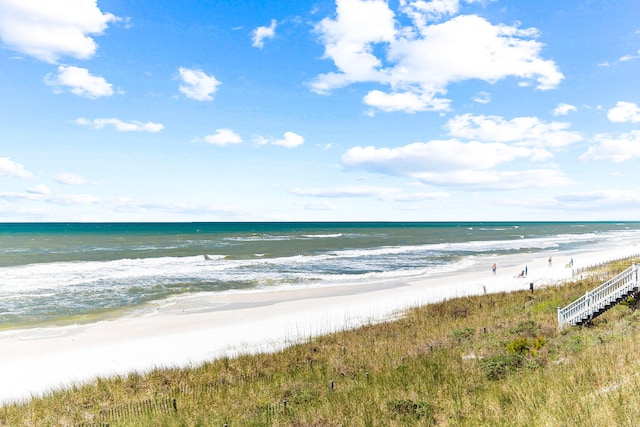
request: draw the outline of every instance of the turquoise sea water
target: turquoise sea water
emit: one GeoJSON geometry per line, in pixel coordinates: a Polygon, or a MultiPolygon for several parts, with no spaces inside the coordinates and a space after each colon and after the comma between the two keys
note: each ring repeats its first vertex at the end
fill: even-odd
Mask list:
{"type": "Polygon", "coordinates": [[[551,254],[555,251],[587,250],[622,241],[637,242],[640,238],[640,222],[542,223],[383,223],[58,223],[0,224],[0,329],[86,318],[133,309],[181,295],[288,286],[298,287],[407,278],[426,277],[468,268],[488,257],[525,253],[551,254]]]}

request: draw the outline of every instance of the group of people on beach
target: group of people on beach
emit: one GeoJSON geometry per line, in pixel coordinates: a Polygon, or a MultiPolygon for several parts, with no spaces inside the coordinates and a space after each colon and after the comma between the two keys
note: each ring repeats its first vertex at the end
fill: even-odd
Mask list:
{"type": "MultiPolygon", "coordinates": [[[[526,265],[523,271],[515,277],[522,278],[528,277],[527,276],[528,272],[528,268],[526,265]]],[[[492,274],[496,276],[497,270],[497,264],[493,263],[491,267],[492,269],[492,274]]],[[[574,264],[574,261],[572,257],[569,262],[566,265],[567,268],[572,268],[574,264]]],[[[548,266],[551,267],[552,265],[552,257],[548,257],[548,266]]]]}
{"type": "MultiPolygon", "coordinates": [[[[527,276],[528,272],[528,268],[526,265],[525,268],[517,277],[519,278],[523,278],[527,276]]],[[[492,274],[495,275],[496,275],[497,271],[497,265],[498,264],[494,263],[492,265],[492,274]]]]}

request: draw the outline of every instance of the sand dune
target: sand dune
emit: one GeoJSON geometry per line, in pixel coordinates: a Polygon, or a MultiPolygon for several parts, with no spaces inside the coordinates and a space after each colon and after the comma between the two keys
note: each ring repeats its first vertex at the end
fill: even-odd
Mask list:
{"type": "Polygon", "coordinates": [[[636,254],[640,251],[635,245],[585,253],[553,253],[553,264],[548,266],[548,254],[532,254],[482,258],[482,262],[465,271],[417,280],[301,289],[286,289],[201,295],[176,300],[135,316],[83,325],[3,331],[0,335],[0,402],[17,401],[74,383],[89,381],[96,377],[148,370],[157,367],[187,366],[226,355],[279,350],[289,344],[312,336],[386,319],[409,307],[474,294],[529,289],[531,282],[536,287],[553,284],[571,277],[572,270],[565,266],[572,257],[576,268],[636,254]],[[496,275],[492,274],[490,265],[495,262],[497,266],[496,275]],[[527,278],[516,277],[527,267],[527,278]]]}

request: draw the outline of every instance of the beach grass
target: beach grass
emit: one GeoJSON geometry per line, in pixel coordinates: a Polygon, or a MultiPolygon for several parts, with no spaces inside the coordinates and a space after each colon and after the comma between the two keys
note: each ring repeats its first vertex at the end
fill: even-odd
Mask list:
{"type": "Polygon", "coordinates": [[[464,297],[411,309],[394,320],[321,336],[272,353],[224,358],[191,368],[154,370],[147,373],[100,379],[17,404],[7,404],[0,408],[0,426],[331,426],[481,426],[636,425],[640,415],[640,339],[640,313],[632,300],[618,305],[586,326],[557,330],[556,310],[630,265],[631,259],[586,272],[571,282],[524,291],[464,297]]]}

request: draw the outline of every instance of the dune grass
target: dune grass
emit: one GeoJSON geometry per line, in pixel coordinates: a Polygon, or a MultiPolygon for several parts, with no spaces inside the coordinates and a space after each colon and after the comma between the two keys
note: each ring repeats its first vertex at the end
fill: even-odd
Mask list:
{"type": "Polygon", "coordinates": [[[587,326],[557,330],[556,310],[629,265],[631,260],[583,275],[579,280],[534,290],[466,297],[412,309],[399,319],[319,337],[274,353],[226,358],[188,369],[159,369],[151,372],[97,380],[22,403],[0,407],[0,426],[255,426],[487,426],[636,425],[640,415],[640,315],[633,302],[620,304],[587,326]]]}

